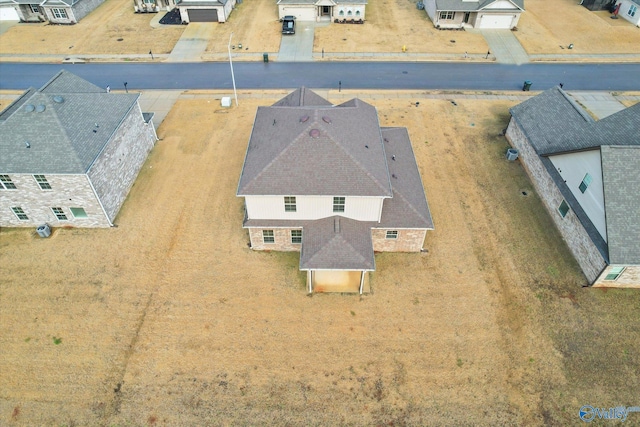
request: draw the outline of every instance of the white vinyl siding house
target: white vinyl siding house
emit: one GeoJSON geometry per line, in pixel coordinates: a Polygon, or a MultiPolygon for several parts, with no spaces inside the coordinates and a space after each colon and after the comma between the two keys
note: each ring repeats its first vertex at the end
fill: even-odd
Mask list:
{"type": "MultiPolygon", "coordinates": [[[[245,196],[246,209],[248,219],[281,219],[304,220],[314,220],[334,215],[333,208],[334,196],[295,196],[296,202],[296,211],[286,211],[284,200],[284,196],[245,196]]],[[[349,197],[345,198],[345,210],[339,214],[345,217],[361,221],[379,221],[384,199],[379,197],[349,197]]]]}

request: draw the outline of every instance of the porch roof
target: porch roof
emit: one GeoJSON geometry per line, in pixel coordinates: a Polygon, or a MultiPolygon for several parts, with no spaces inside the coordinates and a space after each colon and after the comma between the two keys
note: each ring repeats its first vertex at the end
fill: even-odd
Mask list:
{"type": "Polygon", "coordinates": [[[309,226],[304,228],[302,247],[300,258],[300,270],[360,270],[371,271],[375,270],[375,262],[371,232],[372,223],[353,220],[338,215],[310,222],[309,226]]]}

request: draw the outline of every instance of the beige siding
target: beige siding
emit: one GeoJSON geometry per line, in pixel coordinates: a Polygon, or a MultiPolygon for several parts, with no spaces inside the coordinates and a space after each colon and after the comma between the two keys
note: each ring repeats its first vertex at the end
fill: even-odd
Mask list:
{"type": "Polygon", "coordinates": [[[125,118],[122,124],[89,170],[88,174],[111,222],[113,222],[149,153],[155,144],[155,135],[152,122],[145,123],[138,105],[136,104],[125,118]]]}
{"type": "Polygon", "coordinates": [[[12,190],[0,190],[0,226],[9,227],[36,227],[46,222],[53,227],[67,226],[82,227],[109,227],[110,223],[103,211],[93,191],[86,175],[82,174],[74,175],[44,175],[51,186],[51,190],[42,190],[31,174],[8,174],[18,189],[12,190]],[[74,218],[70,211],[71,207],[80,207],[84,209],[88,216],[87,218],[74,218]],[[67,217],[67,221],[59,221],[51,210],[52,206],[62,208],[67,217]],[[10,207],[21,207],[30,220],[22,221],[18,219],[10,207]]]}
{"type": "Polygon", "coordinates": [[[563,219],[557,210],[564,198],[524,134],[513,118],[512,118],[507,129],[506,137],[512,146],[519,150],[519,158],[550,215],[590,284],[594,282],[606,264],[603,258],[572,209],[571,209],[563,219]]]}
{"type": "Polygon", "coordinates": [[[345,212],[333,213],[333,196],[296,196],[296,212],[284,212],[284,196],[246,196],[245,200],[248,219],[281,219],[314,220],[324,218],[335,215],[339,215],[361,221],[379,221],[383,198],[365,197],[345,197],[345,212]]]}
{"type": "Polygon", "coordinates": [[[372,238],[374,251],[379,252],[418,252],[422,249],[426,235],[427,229],[372,229],[372,238]],[[387,231],[397,231],[397,239],[386,239],[387,231]]]}

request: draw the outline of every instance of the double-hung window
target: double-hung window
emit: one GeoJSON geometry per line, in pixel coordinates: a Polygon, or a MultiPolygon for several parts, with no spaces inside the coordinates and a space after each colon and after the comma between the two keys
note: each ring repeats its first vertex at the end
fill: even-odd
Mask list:
{"type": "Polygon", "coordinates": [[[65,9],[57,8],[52,8],[52,13],[55,19],[67,19],[68,17],[67,13],[65,9]]]}
{"type": "Polygon", "coordinates": [[[301,244],[302,242],[302,230],[291,230],[291,243],[294,244],[301,244]]]}
{"type": "Polygon", "coordinates": [[[345,212],[345,197],[333,197],[333,212],[345,212]]]}
{"type": "Polygon", "coordinates": [[[398,235],[398,231],[393,230],[389,230],[387,231],[386,232],[386,239],[397,239],[398,235]]]}
{"type": "Polygon", "coordinates": [[[51,209],[54,214],[58,220],[62,221],[66,221],[67,220],[67,216],[66,215],[61,207],[52,207],[51,209]]]}
{"type": "Polygon", "coordinates": [[[440,19],[443,20],[450,20],[454,19],[455,12],[451,11],[444,11],[440,12],[440,19]]]}
{"type": "Polygon", "coordinates": [[[0,175],[0,189],[16,189],[16,187],[9,176],[10,175],[0,175]]]}
{"type": "Polygon", "coordinates": [[[42,190],[48,190],[52,188],[50,184],[48,182],[45,176],[46,175],[33,175],[36,181],[42,190]]]}
{"type": "Polygon", "coordinates": [[[29,218],[21,207],[13,207],[11,208],[13,212],[16,215],[20,221],[25,221],[29,220],[29,218]]]}
{"type": "Polygon", "coordinates": [[[296,204],[296,197],[294,196],[285,196],[284,199],[284,204],[285,212],[296,212],[297,209],[296,204]]]}
{"type": "Polygon", "coordinates": [[[273,230],[264,230],[262,231],[263,237],[263,243],[275,243],[275,239],[274,232],[273,230]]]}
{"type": "Polygon", "coordinates": [[[632,6],[631,4],[627,13],[628,16],[633,17],[635,16],[637,10],[637,6],[632,4],[632,6]]]}

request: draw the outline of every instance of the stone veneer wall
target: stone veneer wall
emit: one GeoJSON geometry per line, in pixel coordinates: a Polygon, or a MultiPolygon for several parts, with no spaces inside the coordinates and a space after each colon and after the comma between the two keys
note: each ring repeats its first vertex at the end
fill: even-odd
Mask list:
{"type": "Polygon", "coordinates": [[[607,274],[615,267],[626,267],[623,265],[609,265],[595,281],[593,286],[610,287],[640,287],[640,265],[635,265],[627,266],[621,275],[614,281],[606,281],[604,280],[607,274]]]}
{"type": "Polygon", "coordinates": [[[593,283],[600,274],[606,263],[599,251],[590,238],[572,208],[563,219],[557,209],[560,205],[564,197],[547,171],[535,150],[530,144],[523,131],[512,116],[505,136],[511,145],[519,151],[519,158],[531,180],[536,190],[573,255],[579,264],[589,283],[593,283]]]}
{"type": "Polygon", "coordinates": [[[248,228],[251,244],[251,248],[255,250],[293,251],[300,251],[302,244],[295,244],[291,243],[291,230],[300,230],[303,228],[248,228]],[[275,243],[263,243],[263,237],[262,230],[274,230],[275,243]]]}
{"type": "Polygon", "coordinates": [[[80,227],[109,227],[110,223],[99,203],[86,175],[82,174],[70,175],[44,175],[51,186],[51,190],[42,190],[31,174],[8,174],[12,181],[16,186],[16,190],[0,190],[0,226],[7,227],[36,227],[46,222],[53,227],[69,226],[80,227]],[[69,207],[82,207],[87,214],[88,218],[74,218],[69,207]],[[61,207],[69,220],[63,221],[58,220],[51,210],[52,207],[61,207]],[[30,220],[24,221],[19,220],[10,208],[21,207],[30,220]]]}
{"type": "Polygon", "coordinates": [[[418,252],[422,249],[427,230],[425,229],[381,229],[373,228],[372,232],[373,248],[375,252],[418,252]],[[395,239],[386,239],[386,233],[388,231],[398,231],[398,237],[395,239]]]}
{"type": "Polygon", "coordinates": [[[123,122],[89,170],[88,174],[111,222],[114,221],[135,180],[155,142],[155,135],[152,122],[145,123],[139,106],[136,104],[125,118],[123,122]]]}

